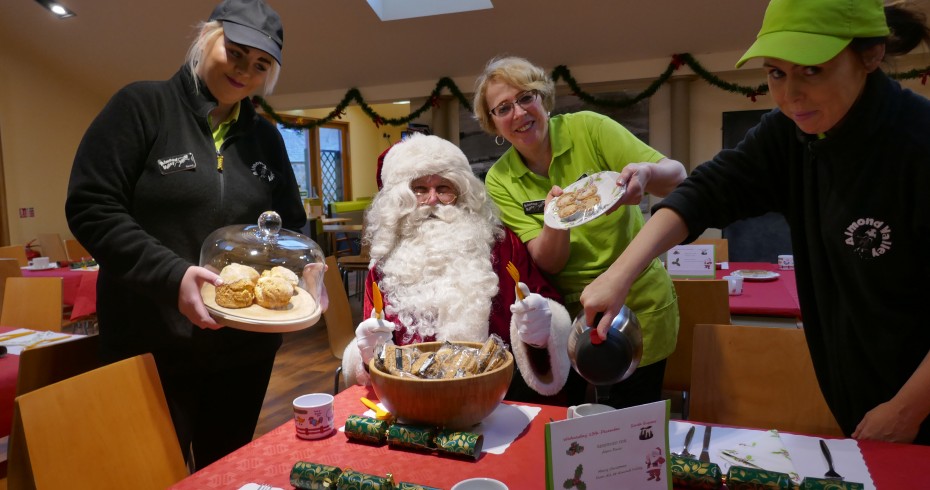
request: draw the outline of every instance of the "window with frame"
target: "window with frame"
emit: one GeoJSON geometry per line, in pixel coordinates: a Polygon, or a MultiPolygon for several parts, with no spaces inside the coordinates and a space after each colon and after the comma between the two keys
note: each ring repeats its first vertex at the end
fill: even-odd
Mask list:
{"type": "MultiPolygon", "coordinates": [[[[322,199],[323,209],[328,209],[329,202],[342,201],[351,194],[350,183],[350,164],[348,143],[349,123],[332,122],[309,129],[290,128],[278,123],[276,125],[284,140],[292,167],[300,189],[301,197],[305,199],[322,199]]],[[[306,119],[293,116],[281,116],[285,122],[296,125],[299,119],[306,119]]]]}

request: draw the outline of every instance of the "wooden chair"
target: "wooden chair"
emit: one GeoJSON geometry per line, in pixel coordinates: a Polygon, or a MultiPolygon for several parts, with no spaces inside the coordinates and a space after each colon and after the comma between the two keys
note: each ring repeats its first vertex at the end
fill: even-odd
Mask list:
{"type": "Polygon", "coordinates": [[[691,390],[692,394],[690,418],[695,421],[832,436],[843,436],[823,397],[816,379],[803,330],[792,328],[710,324],[700,324],[695,327],[691,390]]]}
{"type": "Polygon", "coordinates": [[[698,238],[691,243],[697,245],[697,244],[714,245],[715,249],[715,262],[729,262],[729,243],[727,238],[698,238]]]}
{"type": "Polygon", "coordinates": [[[62,290],[62,277],[7,277],[5,283],[5,287],[0,315],[0,325],[10,327],[27,328],[36,330],[61,331],[63,323],[62,290]]]}
{"type": "Polygon", "coordinates": [[[364,292],[364,279],[367,272],[370,261],[370,244],[362,243],[359,255],[349,255],[337,256],[337,261],[338,267],[341,273],[343,283],[348,295],[349,275],[350,271],[356,273],[355,294],[359,296],[364,292]]]}
{"type": "Polygon", "coordinates": [[[2,309],[2,301],[4,294],[7,277],[22,277],[22,270],[17,260],[8,258],[0,258],[0,309],[2,309]]]}
{"type": "Polygon", "coordinates": [[[55,262],[68,261],[68,256],[61,238],[58,233],[40,233],[36,236],[43,255],[44,256],[48,257],[50,261],[55,262]]]}
{"type": "Polygon", "coordinates": [[[19,368],[17,376],[16,395],[21,395],[71,377],[101,367],[98,352],[99,336],[93,335],[76,337],[69,341],[49,344],[30,349],[23,350],[19,358],[19,368]]]}
{"type": "Polygon", "coordinates": [[[673,284],[677,293],[680,319],[676,350],[668,357],[663,382],[663,390],[680,392],[682,401],[682,418],[687,419],[689,415],[689,404],[690,400],[693,334],[695,325],[701,323],[730,324],[730,318],[728,288],[726,280],[674,279],[673,284]]]}
{"type": "Polygon", "coordinates": [[[65,239],[64,244],[65,250],[69,261],[73,262],[80,261],[83,259],[92,258],[91,254],[87,251],[85,247],[79,243],[76,239],[65,239]]]}
{"type": "Polygon", "coordinates": [[[15,400],[13,430],[26,459],[9,467],[9,488],[94,490],[133,488],[144,489],[162,489],[185,478],[188,474],[167,405],[153,357],[145,354],[99,368],[19,396],[15,400]]]}
{"type": "Polygon", "coordinates": [[[21,268],[28,266],[28,260],[26,256],[26,251],[24,245],[11,245],[0,247],[0,258],[11,258],[17,260],[21,268]]]}
{"type": "Polygon", "coordinates": [[[343,284],[335,256],[327,256],[326,261],[328,268],[324,275],[324,283],[329,299],[329,308],[323,313],[326,326],[330,350],[336,358],[341,359],[346,346],[355,338],[355,327],[348,298],[343,284]]]}

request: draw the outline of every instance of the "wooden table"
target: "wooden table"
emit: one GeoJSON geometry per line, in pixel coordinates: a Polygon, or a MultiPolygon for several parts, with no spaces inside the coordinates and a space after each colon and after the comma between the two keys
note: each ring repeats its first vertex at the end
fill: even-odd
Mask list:
{"type": "Polygon", "coordinates": [[[22,269],[23,277],[59,277],[63,278],[62,287],[63,304],[72,307],[70,318],[73,321],[96,313],[96,285],[98,272],[95,270],[72,269],[65,267],[60,267],[55,269],[37,270],[22,269]]]}
{"type": "MultiPolygon", "coordinates": [[[[393,474],[396,480],[448,489],[455,483],[464,479],[483,476],[501,480],[514,490],[545,488],[545,425],[550,420],[563,420],[566,415],[565,407],[541,406],[541,410],[521,436],[501,455],[484,453],[477,462],[349,442],[341,431],[321,440],[309,441],[296,438],[293,421],[288,422],[171,487],[178,490],[237,489],[250,482],[267,484],[286,489],[291,488],[288,474],[296,461],[306,461],[345,468],[376,475],[393,474]]],[[[930,447],[867,441],[861,440],[858,444],[878,490],[895,490],[905,488],[930,488],[930,474],[924,468],[930,459],[930,447]]],[[[335,408],[335,425],[342,426],[350,414],[362,414],[366,409],[358,400],[363,396],[375,399],[374,393],[367,388],[353,386],[336,395],[335,408]]]]}

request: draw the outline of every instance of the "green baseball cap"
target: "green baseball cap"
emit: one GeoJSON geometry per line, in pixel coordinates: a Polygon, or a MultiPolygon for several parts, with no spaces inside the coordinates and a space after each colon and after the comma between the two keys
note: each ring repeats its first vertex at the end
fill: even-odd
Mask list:
{"type": "Polygon", "coordinates": [[[754,43],[736,64],[737,69],[751,58],[762,57],[776,58],[804,66],[817,65],[830,60],[838,54],[855,38],[883,37],[890,34],[881,0],[772,0],[767,7],[762,26],[754,43]]]}

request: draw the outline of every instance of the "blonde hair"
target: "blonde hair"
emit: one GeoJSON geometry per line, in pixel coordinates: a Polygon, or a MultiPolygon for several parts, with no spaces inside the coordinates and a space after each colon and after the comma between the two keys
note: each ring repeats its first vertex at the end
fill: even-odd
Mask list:
{"type": "Polygon", "coordinates": [[[476,81],[473,105],[475,117],[483,130],[491,134],[498,134],[492,120],[486,96],[487,86],[493,82],[502,82],[512,86],[521,91],[534,90],[538,91],[542,99],[543,106],[547,111],[551,111],[555,104],[555,84],[545,71],[522,57],[510,56],[492,58],[486,66],[483,72],[476,81]]]}
{"type": "MultiPolygon", "coordinates": [[[[224,30],[220,21],[210,21],[208,22],[202,22],[199,26],[199,34],[188,50],[185,61],[194,77],[194,83],[195,89],[199,91],[200,87],[200,79],[198,69],[205,57],[216,41],[218,41],[224,34],[224,30]]],[[[272,59],[270,68],[266,76],[260,95],[267,96],[272,93],[278,79],[280,72],[280,66],[276,60],[272,59]]]]}

